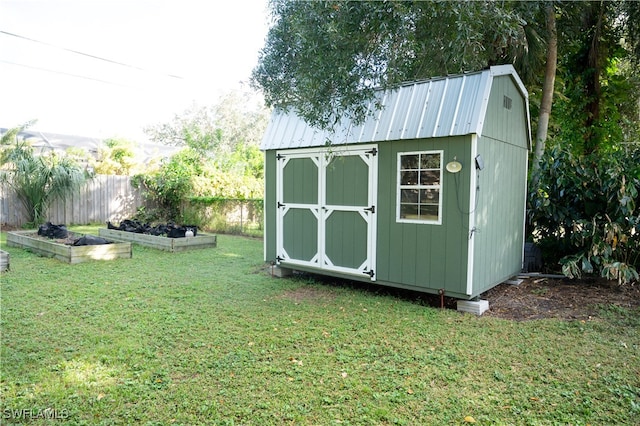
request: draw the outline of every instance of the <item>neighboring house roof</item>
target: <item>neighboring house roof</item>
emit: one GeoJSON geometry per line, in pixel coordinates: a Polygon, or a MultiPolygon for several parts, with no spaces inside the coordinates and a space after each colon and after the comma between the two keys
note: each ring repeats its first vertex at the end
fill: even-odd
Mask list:
{"type": "MultiPolygon", "coordinates": [[[[44,132],[28,129],[19,133],[18,136],[29,142],[32,147],[36,149],[36,152],[51,150],[63,152],[72,147],[81,148],[85,150],[91,155],[95,157],[97,155],[99,148],[104,147],[103,143],[104,139],[90,137],[44,132]]],[[[161,158],[168,157],[177,151],[176,147],[149,142],[140,143],[134,142],[134,149],[137,153],[141,162],[147,162],[153,158],[161,158]]],[[[7,132],[8,128],[0,128],[0,136],[7,132]]]]}
{"type": "MultiPolygon", "coordinates": [[[[363,124],[355,125],[345,119],[332,131],[324,131],[310,126],[292,111],[277,110],[273,113],[261,145],[262,150],[326,146],[328,141],[334,145],[374,142],[392,140],[413,139],[465,135],[472,134],[481,134],[492,84],[494,77],[510,75],[527,104],[527,126],[530,126],[528,106],[528,92],[511,64],[492,67],[483,71],[407,83],[395,89],[377,92],[376,96],[383,108],[375,110],[375,100],[368,102],[369,113],[363,124]]],[[[531,142],[530,127],[527,136],[530,146],[531,142]]]]}

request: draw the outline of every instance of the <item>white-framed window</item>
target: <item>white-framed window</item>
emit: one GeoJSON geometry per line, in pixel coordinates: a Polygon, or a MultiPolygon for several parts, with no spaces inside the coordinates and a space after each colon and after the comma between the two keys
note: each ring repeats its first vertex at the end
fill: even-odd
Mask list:
{"type": "Polygon", "coordinates": [[[396,218],[397,222],[402,222],[428,224],[441,224],[442,216],[442,193],[441,189],[442,175],[442,163],[443,151],[422,151],[418,152],[404,152],[398,153],[397,168],[398,172],[397,185],[397,209],[396,218]]]}

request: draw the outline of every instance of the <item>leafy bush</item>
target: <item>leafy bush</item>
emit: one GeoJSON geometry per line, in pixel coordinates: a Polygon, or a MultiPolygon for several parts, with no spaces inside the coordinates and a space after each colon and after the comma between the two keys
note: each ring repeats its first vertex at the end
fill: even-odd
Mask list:
{"type": "Polygon", "coordinates": [[[549,146],[536,171],[532,174],[528,202],[528,235],[542,247],[546,262],[559,259],[563,274],[569,277],[579,277],[583,273],[598,273],[602,276],[624,283],[637,280],[640,267],[640,216],[636,210],[639,201],[638,192],[640,185],[640,148],[636,146],[627,150],[617,150],[604,155],[595,154],[580,156],[556,144],[549,146]]]}
{"type": "Polygon", "coordinates": [[[186,148],[173,156],[156,171],[142,175],[134,176],[133,184],[144,189],[147,198],[155,207],[154,211],[146,211],[146,214],[159,220],[169,220],[199,224],[196,220],[199,213],[191,210],[192,205],[187,201],[193,197],[213,197],[237,199],[246,199],[261,198],[263,194],[263,180],[253,175],[251,169],[246,170],[245,174],[232,171],[221,170],[215,162],[208,160],[192,149],[186,148]]]}
{"type": "Polygon", "coordinates": [[[111,138],[104,140],[103,145],[98,150],[98,159],[91,159],[91,163],[96,173],[100,174],[123,175],[129,175],[141,166],[136,163],[134,150],[135,146],[134,142],[124,139],[119,139],[111,138]]]}
{"type": "Polygon", "coordinates": [[[188,209],[186,209],[192,217],[189,223],[195,223],[202,227],[214,232],[233,234],[246,234],[256,236],[262,236],[263,232],[264,203],[262,199],[233,198],[215,197],[191,197],[189,201],[188,209]]]}
{"type": "Polygon", "coordinates": [[[193,177],[202,174],[201,159],[195,151],[185,149],[171,157],[167,162],[163,163],[157,171],[134,176],[133,184],[144,189],[146,198],[153,203],[158,211],[155,215],[159,220],[169,220],[181,222],[181,207],[184,200],[193,192],[193,177]]]}

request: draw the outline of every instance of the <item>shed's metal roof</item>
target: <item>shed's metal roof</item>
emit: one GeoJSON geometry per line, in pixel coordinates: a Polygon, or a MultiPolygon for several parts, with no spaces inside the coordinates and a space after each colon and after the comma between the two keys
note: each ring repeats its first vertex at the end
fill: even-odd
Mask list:
{"type": "MultiPolygon", "coordinates": [[[[356,125],[346,120],[338,125],[332,132],[324,131],[310,126],[292,111],[288,112],[280,110],[274,111],[261,144],[261,150],[297,148],[324,146],[329,139],[333,145],[376,142],[391,140],[425,138],[477,134],[481,134],[493,79],[497,76],[510,75],[524,99],[528,100],[528,93],[512,65],[500,65],[482,71],[433,79],[405,84],[396,89],[378,92],[376,96],[383,107],[369,115],[363,124],[356,125]]],[[[368,107],[373,110],[375,101],[370,101],[368,107]]],[[[527,124],[529,122],[527,101],[527,124]]]]}

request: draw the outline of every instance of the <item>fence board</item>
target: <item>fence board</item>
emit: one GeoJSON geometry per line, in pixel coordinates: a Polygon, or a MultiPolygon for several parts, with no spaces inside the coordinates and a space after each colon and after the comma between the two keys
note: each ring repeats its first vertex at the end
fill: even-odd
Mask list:
{"type": "MultiPolygon", "coordinates": [[[[134,215],[137,209],[144,204],[142,192],[131,185],[131,177],[127,176],[105,175],[98,175],[72,194],[66,201],[58,200],[54,201],[47,212],[46,219],[52,223],[67,224],[103,223],[108,220],[118,222],[134,215]]],[[[6,185],[0,185],[0,225],[6,226],[17,227],[24,225],[27,221],[26,211],[17,197],[6,185]]]]}

